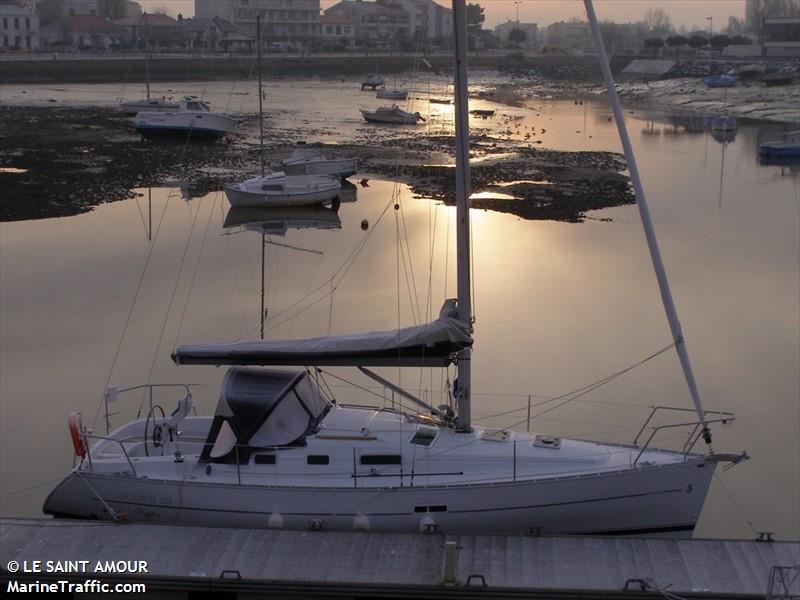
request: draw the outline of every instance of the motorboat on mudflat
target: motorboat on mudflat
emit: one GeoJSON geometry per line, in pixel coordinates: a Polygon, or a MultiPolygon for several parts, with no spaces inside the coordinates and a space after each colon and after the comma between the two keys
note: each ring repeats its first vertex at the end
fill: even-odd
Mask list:
{"type": "Polygon", "coordinates": [[[182,140],[207,141],[216,141],[235,129],[236,120],[223,114],[211,112],[209,105],[195,97],[187,96],[182,99],[177,110],[169,112],[141,112],[136,115],[134,122],[137,133],[148,139],[163,138],[170,138],[182,140]]]}

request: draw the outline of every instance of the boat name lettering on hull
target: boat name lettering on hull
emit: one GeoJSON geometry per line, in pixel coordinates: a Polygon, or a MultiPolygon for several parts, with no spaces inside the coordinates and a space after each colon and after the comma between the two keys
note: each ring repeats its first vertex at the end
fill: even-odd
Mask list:
{"type": "Polygon", "coordinates": [[[121,492],[118,498],[122,501],[134,503],[167,506],[172,506],[173,502],[171,498],[167,496],[146,495],[134,493],[121,492]]]}

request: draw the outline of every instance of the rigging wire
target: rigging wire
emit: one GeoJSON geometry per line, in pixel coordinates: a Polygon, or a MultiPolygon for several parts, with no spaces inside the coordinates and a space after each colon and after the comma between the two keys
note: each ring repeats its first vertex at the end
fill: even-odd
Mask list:
{"type": "Polygon", "coordinates": [[[219,191],[216,191],[213,202],[210,210],[203,235],[201,239],[200,246],[197,257],[186,294],[186,298],[180,318],[178,326],[173,343],[173,347],[177,346],[180,335],[190,300],[192,297],[192,293],[206,241],[213,215],[215,207],[219,199],[219,191]]]}
{"type": "MultiPolygon", "coordinates": [[[[150,384],[152,376],[158,356],[158,352],[162,343],[167,324],[177,292],[179,285],[181,276],[193,235],[196,223],[201,210],[200,205],[195,212],[180,261],[177,273],[168,304],[160,330],[159,336],[146,380],[146,384],[150,384]]],[[[140,404],[138,418],[141,414],[141,410],[144,399],[144,396],[140,404]]]]}
{"type": "Polygon", "coordinates": [[[740,515],[751,529],[757,537],[760,533],[756,528],[751,520],[747,516],[744,511],[736,500],[734,496],[730,491],[716,472],[716,469],[714,472],[714,477],[720,485],[739,513],[740,515]]]}
{"type": "MultiPolygon", "coordinates": [[[[121,352],[122,346],[126,336],[138,298],[143,286],[145,276],[156,245],[166,211],[170,200],[173,194],[169,194],[162,210],[157,226],[155,234],[149,246],[148,252],[141,272],[139,278],[132,302],[131,302],[119,342],[115,351],[105,384],[103,390],[107,390],[109,386],[121,352]]],[[[103,404],[101,396],[101,400],[98,404],[95,415],[92,422],[92,427],[94,428],[99,417],[100,410],[103,404]]]]}
{"type": "Polygon", "coordinates": [[[271,331],[303,313],[334,293],[345,278],[382,220],[389,208],[393,206],[393,198],[385,206],[373,225],[356,245],[332,276],[311,291],[275,314],[270,321],[274,321],[297,307],[325,289],[330,288],[322,296],[299,308],[296,312],[276,323],[272,323],[267,331],[271,331]]]}

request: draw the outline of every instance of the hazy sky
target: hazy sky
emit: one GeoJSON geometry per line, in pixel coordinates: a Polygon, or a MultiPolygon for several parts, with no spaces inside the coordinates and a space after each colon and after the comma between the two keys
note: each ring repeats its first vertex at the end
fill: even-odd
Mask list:
{"type": "MultiPolygon", "coordinates": [[[[707,17],[712,16],[715,31],[728,24],[728,16],[744,17],[745,0],[595,0],[595,9],[600,20],[610,19],[619,22],[639,21],[649,7],[661,7],[670,14],[674,25],[685,25],[690,28],[707,29],[709,24],[707,17]]],[[[519,9],[520,22],[537,22],[541,26],[573,17],[585,18],[582,0],[520,0],[519,9]]],[[[514,0],[470,0],[479,3],[485,10],[486,20],[485,27],[491,28],[498,23],[516,19],[516,6],[514,0]]],[[[138,0],[145,10],[152,10],[162,6],[173,16],[180,12],[186,17],[194,15],[194,0],[138,0]]],[[[338,0],[320,0],[323,9],[335,4],[338,0]]],[[[436,0],[448,7],[451,3],[446,0],[436,0]]]]}

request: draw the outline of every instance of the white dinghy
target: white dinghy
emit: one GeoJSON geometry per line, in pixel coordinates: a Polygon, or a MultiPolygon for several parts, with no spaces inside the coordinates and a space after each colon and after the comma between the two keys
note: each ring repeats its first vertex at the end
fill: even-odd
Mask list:
{"type": "MultiPolygon", "coordinates": [[[[446,301],[437,319],[425,324],[388,331],[297,340],[252,340],[179,346],[172,355],[176,364],[229,365],[214,416],[188,416],[193,402],[187,387],[170,417],[161,415],[152,404],[147,415],[101,437],[90,433],[73,417],[70,424],[78,465],[47,497],[44,512],[57,516],[242,527],[464,533],[525,534],[537,533],[689,535],[696,525],[717,463],[742,458],[710,451],[710,423],[733,420],[732,414],[705,412],[697,399],[695,424],[681,408],[679,424],[645,426],[630,446],[475,427],[471,420],[473,317],[471,301],[469,203],[470,192],[466,54],[466,1],[453,0],[456,56],[456,146],[457,298],[446,301]],[[420,408],[418,412],[348,405],[346,392],[331,398],[320,369],[268,370],[261,367],[352,366],[420,408]],[[455,364],[459,375],[446,405],[434,408],[371,370],[375,367],[445,367],[455,364]],[[682,448],[674,451],[649,447],[656,432],[688,424],[691,429],[682,448]],[[693,451],[701,437],[709,444],[707,454],[693,451]]],[[[664,277],[648,218],[643,218],[681,364],[688,356],[664,277]]],[[[619,125],[639,202],[645,202],[624,125],[619,125]]],[[[600,53],[615,113],[620,113],[604,51],[600,53]]],[[[597,41],[600,34],[590,1],[586,6],[597,41]]],[[[698,397],[690,369],[686,378],[694,399],[698,397]]],[[[120,394],[113,389],[105,396],[107,404],[120,394]]]]}
{"type": "Polygon", "coordinates": [[[288,175],[333,175],[343,178],[350,177],[356,173],[358,167],[357,160],[352,158],[327,158],[317,150],[308,148],[299,148],[294,151],[291,156],[281,161],[281,170],[288,175]]]}

